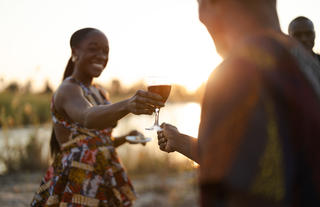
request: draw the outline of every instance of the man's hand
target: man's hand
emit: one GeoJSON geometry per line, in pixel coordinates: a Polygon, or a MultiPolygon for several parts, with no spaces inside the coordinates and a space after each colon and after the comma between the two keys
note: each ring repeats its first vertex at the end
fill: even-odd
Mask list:
{"type": "Polygon", "coordinates": [[[178,144],[178,140],[177,140],[179,137],[181,135],[176,127],[172,125],[164,123],[163,124],[162,122],[161,127],[163,130],[157,132],[158,136],[158,143],[160,150],[170,153],[176,151],[177,148],[176,147],[178,144]]]}

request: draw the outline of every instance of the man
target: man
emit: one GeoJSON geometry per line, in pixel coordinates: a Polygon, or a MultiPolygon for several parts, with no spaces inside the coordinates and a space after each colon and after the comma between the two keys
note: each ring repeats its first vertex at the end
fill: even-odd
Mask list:
{"type": "Polygon", "coordinates": [[[294,38],[301,43],[310,54],[316,58],[319,62],[320,64],[320,55],[317,54],[313,52],[314,43],[315,39],[315,35],[314,26],[313,22],[309,19],[303,16],[300,16],[291,21],[289,25],[288,31],[290,36],[294,38]]]}
{"type": "Polygon", "coordinates": [[[224,60],[214,71],[208,80],[202,105],[201,120],[198,139],[180,133],[177,128],[169,124],[162,123],[163,131],[158,131],[158,141],[161,150],[168,152],[176,151],[181,153],[200,164],[200,176],[199,180],[201,207],[218,206],[320,206],[320,156],[319,152],[320,140],[320,105],[319,100],[320,94],[318,65],[313,63],[313,58],[309,55],[305,55],[302,48],[281,32],[276,10],[276,0],[199,0],[199,17],[201,21],[207,28],[215,43],[218,52],[223,56],[224,60]]]}

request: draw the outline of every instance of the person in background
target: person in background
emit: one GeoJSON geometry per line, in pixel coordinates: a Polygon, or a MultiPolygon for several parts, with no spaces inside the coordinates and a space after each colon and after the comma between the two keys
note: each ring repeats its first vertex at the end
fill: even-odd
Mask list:
{"type": "Polygon", "coordinates": [[[166,123],[162,123],[163,130],[158,132],[158,141],[160,149],[166,152],[172,152],[176,151],[199,163],[200,206],[205,207],[222,206],[226,207],[249,206],[320,206],[320,138],[320,106],[319,67],[310,55],[305,55],[304,49],[281,31],[276,8],[276,0],[198,0],[199,6],[199,18],[206,27],[214,42],[217,50],[224,60],[212,73],[208,79],[202,104],[198,140],[182,133],[174,126],[166,123]]]}
{"type": "MultiPolygon", "coordinates": [[[[53,164],[49,168],[41,182],[41,184],[32,201],[30,206],[77,206],[81,207],[88,206],[106,206],[110,207],[131,206],[136,197],[132,184],[120,162],[115,148],[126,142],[124,136],[117,138],[112,137],[112,129],[117,125],[117,121],[130,113],[135,114],[152,114],[155,108],[164,106],[161,96],[145,91],[139,90],[130,98],[117,103],[111,104],[105,90],[93,83],[93,79],[100,76],[107,64],[109,53],[109,46],[107,38],[100,30],[93,28],[85,28],[77,31],[71,36],[70,43],[72,54],[65,71],[63,81],[53,96],[51,108],[53,123],[53,132],[51,140],[51,150],[54,156],[53,164]]],[[[136,131],[131,131],[130,135],[143,135],[136,131]]]]}
{"type": "Polygon", "coordinates": [[[314,25],[312,21],[306,17],[302,16],[299,16],[292,20],[289,25],[288,30],[289,35],[301,43],[310,54],[318,60],[320,65],[320,55],[315,53],[313,50],[315,38],[315,34],[314,25]]]}

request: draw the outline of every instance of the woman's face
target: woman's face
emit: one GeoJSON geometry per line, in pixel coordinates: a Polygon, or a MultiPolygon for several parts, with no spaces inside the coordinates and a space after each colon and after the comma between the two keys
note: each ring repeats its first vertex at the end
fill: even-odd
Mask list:
{"type": "Polygon", "coordinates": [[[76,57],[76,62],[75,60],[76,68],[81,72],[90,77],[99,77],[102,72],[106,66],[108,61],[109,47],[108,41],[106,37],[102,32],[98,31],[94,31],[89,33],[83,41],[77,47],[73,49],[73,53],[76,57]]]}

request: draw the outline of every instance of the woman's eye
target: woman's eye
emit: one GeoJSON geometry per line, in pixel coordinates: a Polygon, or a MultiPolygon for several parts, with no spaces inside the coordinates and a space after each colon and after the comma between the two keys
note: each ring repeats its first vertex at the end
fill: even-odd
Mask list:
{"type": "Polygon", "coordinates": [[[89,47],[88,50],[92,52],[94,52],[98,50],[96,47],[89,47]]]}
{"type": "Polygon", "coordinates": [[[306,33],[308,36],[313,36],[315,34],[313,32],[309,31],[306,33]]]}

